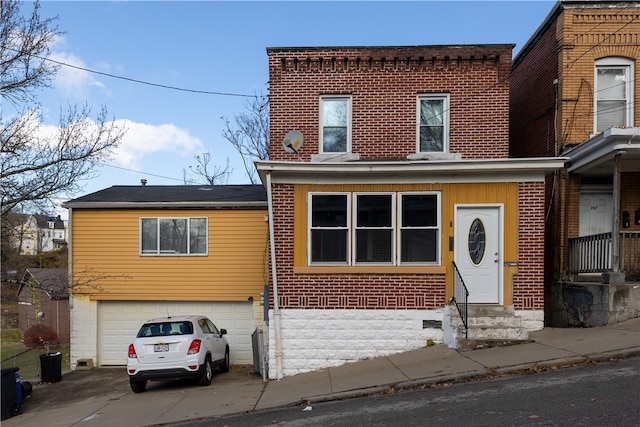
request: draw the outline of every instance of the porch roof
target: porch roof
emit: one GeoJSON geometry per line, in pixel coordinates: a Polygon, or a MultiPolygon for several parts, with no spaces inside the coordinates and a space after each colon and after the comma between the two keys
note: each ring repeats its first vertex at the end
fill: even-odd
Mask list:
{"type": "Polygon", "coordinates": [[[611,175],[614,170],[614,158],[616,154],[621,154],[621,172],[640,172],[640,128],[636,127],[630,128],[621,128],[613,127],[602,132],[572,149],[564,154],[568,157],[567,170],[572,173],[587,173],[595,175],[611,175]]]}
{"type": "Polygon", "coordinates": [[[256,161],[255,164],[263,183],[266,183],[266,174],[273,173],[273,182],[316,183],[320,182],[327,183],[355,182],[370,183],[406,183],[431,181],[444,182],[498,182],[509,181],[514,182],[543,181],[545,175],[563,167],[567,159],[562,157],[546,157],[519,159],[512,158],[498,159],[428,160],[358,161],[332,162],[261,161],[256,161]]]}

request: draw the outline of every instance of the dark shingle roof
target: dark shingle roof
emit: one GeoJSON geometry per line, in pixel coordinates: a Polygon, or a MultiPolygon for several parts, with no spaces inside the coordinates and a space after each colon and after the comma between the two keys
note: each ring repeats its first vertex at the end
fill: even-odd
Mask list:
{"type": "Polygon", "coordinates": [[[207,185],[155,186],[146,185],[144,186],[114,186],[65,202],[64,206],[70,208],[93,208],[97,207],[108,208],[165,207],[180,207],[184,208],[195,207],[238,208],[266,208],[267,197],[266,191],[262,185],[221,185],[211,186],[207,185]]]}

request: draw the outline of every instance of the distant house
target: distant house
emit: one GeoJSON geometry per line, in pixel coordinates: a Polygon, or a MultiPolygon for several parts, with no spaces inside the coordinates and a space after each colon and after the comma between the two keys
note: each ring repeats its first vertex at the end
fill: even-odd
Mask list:
{"type": "Polygon", "coordinates": [[[636,77],[640,58],[640,3],[624,1],[571,1],[558,1],[546,19],[514,59],[511,80],[511,104],[510,123],[511,155],[518,157],[552,157],[560,155],[568,158],[567,166],[546,176],[545,211],[546,246],[545,250],[546,320],[548,326],[600,326],[640,316],[640,289],[637,285],[640,278],[640,126],[640,108],[636,107],[640,98],[636,77]]]}
{"type": "Polygon", "coordinates": [[[19,314],[18,323],[19,329],[23,333],[32,325],[42,323],[56,331],[61,345],[68,345],[70,341],[68,274],[68,269],[40,268],[29,268],[25,272],[19,286],[18,293],[19,314]]]}
{"type": "Polygon", "coordinates": [[[255,162],[270,202],[272,253],[270,272],[269,377],[275,378],[423,347],[430,339],[455,348],[470,339],[527,339],[529,331],[543,328],[544,176],[563,166],[562,158],[509,158],[509,94],[512,45],[450,45],[446,46],[326,47],[268,48],[270,93],[271,160],[255,162]]]}
{"type": "Polygon", "coordinates": [[[34,255],[62,248],[67,245],[67,226],[66,221],[61,219],[60,215],[28,214],[10,214],[10,220],[14,233],[12,237],[13,243],[22,255],[34,255]]]}
{"type": "Polygon", "coordinates": [[[188,186],[142,186],[114,186],[66,202],[70,220],[69,257],[71,276],[73,283],[71,317],[71,364],[74,368],[78,359],[91,358],[96,366],[126,365],[128,347],[143,322],[151,318],[182,314],[203,314],[209,316],[217,326],[228,330],[231,364],[251,364],[253,360],[251,335],[262,322],[260,295],[268,279],[267,212],[266,193],[262,185],[188,186]]]}

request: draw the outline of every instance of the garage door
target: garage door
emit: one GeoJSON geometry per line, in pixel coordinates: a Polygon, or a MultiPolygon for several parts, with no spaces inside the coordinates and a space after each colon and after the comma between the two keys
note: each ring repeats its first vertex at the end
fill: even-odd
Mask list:
{"type": "Polygon", "coordinates": [[[227,338],[229,342],[231,364],[253,364],[251,340],[251,335],[253,331],[252,308],[251,302],[148,302],[126,301],[104,301],[99,303],[98,320],[99,327],[98,336],[98,362],[101,366],[116,365],[126,365],[128,346],[133,340],[142,323],[151,318],[173,315],[201,314],[209,317],[218,328],[225,328],[228,332],[227,338]]]}

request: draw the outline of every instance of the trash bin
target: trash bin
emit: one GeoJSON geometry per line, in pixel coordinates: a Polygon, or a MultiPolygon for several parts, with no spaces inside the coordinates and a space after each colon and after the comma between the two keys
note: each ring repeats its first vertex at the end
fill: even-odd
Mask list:
{"type": "Polygon", "coordinates": [[[15,373],[20,369],[16,367],[11,368],[1,368],[1,420],[4,420],[20,413],[20,405],[18,402],[18,398],[16,384],[16,378],[15,373]]]}
{"type": "Polygon", "coordinates": [[[41,373],[41,380],[43,383],[48,382],[52,383],[61,381],[61,376],[62,352],[57,352],[55,353],[47,353],[40,355],[41,373]]]}

